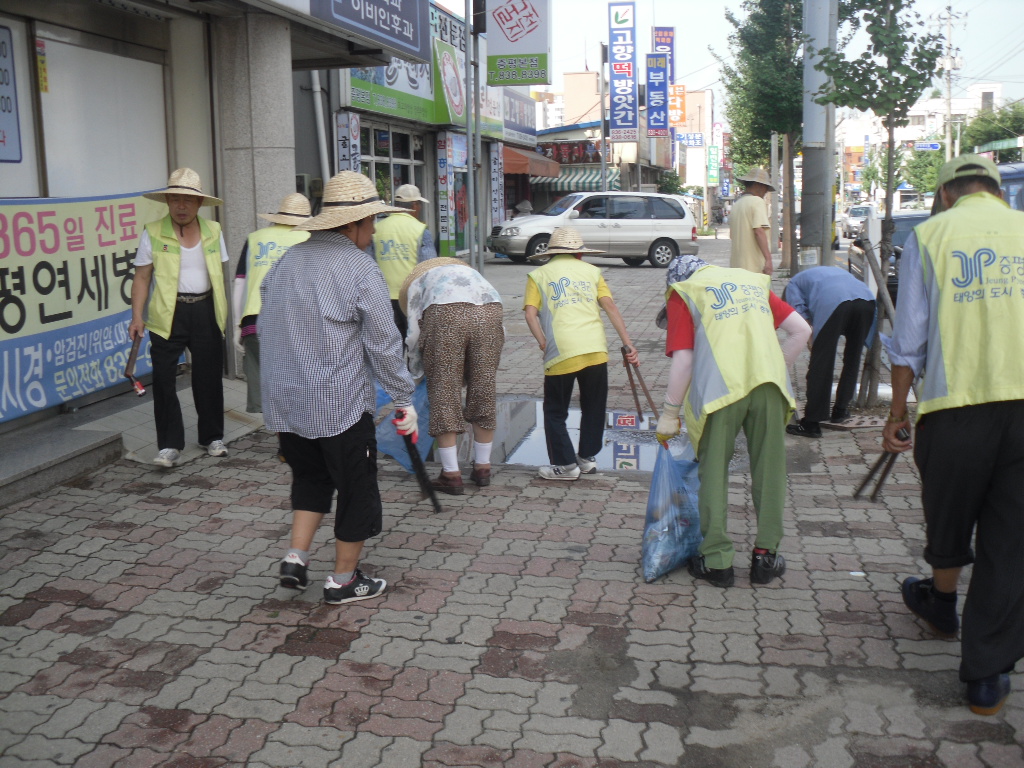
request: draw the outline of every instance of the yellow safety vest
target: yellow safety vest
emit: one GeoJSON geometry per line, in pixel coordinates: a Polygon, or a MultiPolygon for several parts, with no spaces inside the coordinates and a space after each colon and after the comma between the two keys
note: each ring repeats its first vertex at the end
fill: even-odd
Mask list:
{"type": "Polygon", "coordinates": [[[582,261],[569,254],[556,255],[545,265],[530,272],[527,277],[535,283],[542,297],[539,319],[546,338],[544,365],[546,370],[569,358],[592,353],[607,353],[607,342],[598,302],[598,287],[602,272],[598,267],[582,261]]]}
{"type": "Polygon", "coordinates": [[[768,383],[776,384],[789,403],[788,420],[795,408],[784,357],[776,333],[769,301],[770,277],[743,269],[706,266],[700,268],[687,280],[672,284],[666,293],[666,298],[674,290],[687,303],[695,326],[693,373],[684,404],[685,421],[694,450],[699,455],[699,445],[708,415],[742,399],[758,386],[768,383]]]}
{"type": "Polygon", "coordinates": [[[932,318],[928,330],[926,367],[919,392],[918,416],[934,411],[990,402],[1024,399],[1024,252],[1024,213],[1011,210],[1004,201],[984,191],[959,198],[952,209],[930,218],[915,228],[921,257],[925,287],[932,318]]]}
{"type": "Polygon", "coordinates": [[[375,257],[388,285],[391,299],[397,300],[404,280],[416,265],[418,261],[419,244],[426,225],[418,220],[410,213],[393,213],[376,223],[373,243],[375,257]]]}
{"type": "Polygon", "coordinates": [[[309,238],[310,231],[297,231],[290,225],[275,224],[249,234],[247,245],[246,288],[246,300],[242,313],[242,317],[259,314],[261,307],[260,287],[267,273],[292,245],[303,242],[309,238]]]}
{"type": "MultiPolygon", "coordinates": [[[[171,216],[146,224],[152,247],[153,267],[153,277],[147,311],[146,327],[150,332],[167,339],[171,334],[179,283],[181,246],[173,230],[171,216]]],[[[201,243],[212,288],[216,319],[222,334],[226,328],[227,306],[222,267],[220,243],[221,228],[218,223],[198,217],[201,235],[201,243]]]]}

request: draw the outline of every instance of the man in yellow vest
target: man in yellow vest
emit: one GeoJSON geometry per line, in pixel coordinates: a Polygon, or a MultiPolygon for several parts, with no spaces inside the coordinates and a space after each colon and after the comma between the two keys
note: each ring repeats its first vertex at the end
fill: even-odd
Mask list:
{"type": "Polygon", "coordinates": [[[409,211],[391,214],[377,223],[373,239],[374,256],[384,276],[388,286],[396,324],[404,340],[407,330],[407,321],[399,303],[399,295],[402,283],[418,262],[438,256],[430,231],[420,219],[423,204],[429,202],[420,195],[420,189],[412,183],[398,186],[394,196],[394,205],[409,211]]]}
{"type": "Polygon", "coordinates": [[[551,480],[576,480],[582,474],[594,474],[597,468],[596,456],[602,447],[608,384],[608,363],[607,342],[600,310],[604,310],[627,350],[629,364],[637,365],[639,360],[622,317],[598,268],[581,260],[583,254],[604,252],[583,247],[582,236],[574,227],[565,226],[553,230],[545,255],[552,256],[547,264],[529,273],[524,300],[525,319],[544,356],[544,425],[550,466],[539,468],[540,477],[551,480]],[[575,382],[578,382],[581,414],[578,450],[574,449],[566,427],[570,401],[575,382]]]}
{"type": "Polygon", "coordinates": [[[746,435],[750,457],[753,501],[757,514],[757,533],[751,560],[750,583],[767,584],[785,573],[785,559],[776,551],[783,535],[783,514],[786,490],[785,426],[795,409],[787,370],[810,338],[811,329],[804,319],[770,290],[770,277],[745,270],[712,266],[697,257],[683,255],[670,264],[666,311],[668,331],[666,353],[672,360],[666,397],[655,433],[663,443],[681,432],[680,411],[684,411],[687,431],[698,460],[700,485],[698,503],[703,540],[699,554],[687,563],[691,575],[723,589],[734,584],[734,546],[727,532],[729,462],[741,427],[746,435]],[[782,328],[788,335],[780,347],[775,328],[782,328]]]}
{"type": "Polygon", "coordinates": [[[238,352],[243,353],[243,369],[246,377],[247,393],[247,412],[256,413],[262,412],[260,373],[259,339],[256,330],[261,301],[260,287],[266,274],[291,246],[309,239],[309,232],[293,230],[295,226],[309,219],[311,212],[309,200],[300,193],[292,193],[283,198],[276,213],[260,214],[260,218],[270,221],[272,226],[260,229],[250,234],[239,260],[235,279],[233,300],[236,318],[240,319],[234,331],[234,344],[238,352]]]}
{"type": "Polygon", "coordinates": [[[140,338],[147,329],[150,333],[153,376],[152,388],[159,454],[153,460],[155,464],[169,468],[178,463],[185,441],[183,418],[175,387],[176,363],[187,348],[191,354],[191,383],[198,420],[198,440],[210,456],[226,456],[222,376],[227,306],[223,266],[229,259],[219,223],[198,216],[199,207],[223,204],[220,199],[203,194],[199,174],[190,168],[179,168],[170,175],[167,188],[143,196],[167,204],[169,212],[163,219],[147,224],[140,238],[131,293],[132,317],[129,327],[130,339],[140,338]]]}
{"type": "Polygon", "coordinates": [[[920,376],[914,458],[921,475],[926,537],[924,560],[932,567],[932,578],[906,578],[901,587],[906,606],[941,636],[954,638],[959,626],[956,609],[958,581],[962,567],[974,563],[963,611],[959,678],[966,683],[970,710],[988,716],[999,711],[1011,691],[1009,674],[1024,655],[1024,501],[1020,483],[1024,470],[1024,213],[1011,210],[1001,198],[999,169],[988,159],[975,155],[962,155],[940,167],[937,187],[945,211],[918,225],[906,242],[901,258],[899,300],[890,351],[892,366],[892,406],[882,437],[886,452],[904,452],[913,444],[897,432],[911,428],[906,396],[915,377],[920,376]]]}

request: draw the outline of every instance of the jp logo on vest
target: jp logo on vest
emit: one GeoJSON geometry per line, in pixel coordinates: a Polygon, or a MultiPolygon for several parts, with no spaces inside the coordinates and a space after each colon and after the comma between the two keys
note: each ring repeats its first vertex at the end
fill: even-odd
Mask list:
{"type": "Polygon", "coordinates": [[[961,274],[960,278],[953,278],[952,283],[955,287],[962,288],[967,287],[977,279],[979,283],[984,283],[982,276],[983,268],[993,265],[997,259],[996,253],[987,247],[977,251],[971,256],[959,251],[955,251],[951,254],[960,261],[961,274]]]}
{"type": "Polygon", "coordinates": [[[720,310],[728,304],[734,303],[732,293],[737,290],[737,285],[728,281],[719,287],[710,286],[706,288],[706,291],[712,293],[715,298],[715,302],[709,307],[713,310],[720,310]]]}

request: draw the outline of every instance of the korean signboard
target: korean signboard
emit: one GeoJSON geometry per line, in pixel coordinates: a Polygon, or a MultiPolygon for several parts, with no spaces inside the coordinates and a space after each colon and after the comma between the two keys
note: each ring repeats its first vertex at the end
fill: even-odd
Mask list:
{"type": "Polygon", "coordinates": [[[552,45],[551,39],[550,10],[551,0],[487,0],[487,37],[488,47],[486,84],[497,86],[510,85],[551,84],[550,62],[552,45]]]}
{"type": "Polygon", "coordinates": [[[15,70],[13,36],[9,27],[0,26],[0,163],[6,162],[21,163],[22,157],[18,105],[16,90],[16,74],[15,70]]]}
{"type": "Polygon", "coordinates": [[[503,125],[503,140],[533,146],[537,144],[536,123],[536,100],[511,89],[502,89],[504,102],[503,111],[504,120],[503,125]]]}
{"type": "Polygon", "coordinates": [[[704,133],[681,133],[677,135],[678,143],[688,147],[704,147],[704,133]]]}
{"type": "Polygon", "coordinates": [[[716,185],[720,183],[719,178],[719,147],[712,145],[708,147],[708,170],[707,181],[708,185],[716,185]]]}
{"type": "Polygon", "coordinates": [[[349,170],[360,172],[361,168],[360,133],[360,117],[358,113],[339,111],[337,114],[336,131],[338,171],[349,170]]]}
{"type": "Polygon", "coordinates": [[[652,49],[653,53],[667,56],[668,66],[668,77],[670,84],[675,78],[674,45],[674,27],[654,27],[652,30],[652,49]]]}
{"type": "Polygon", "coordinates": [[[489,146],[489,161],[491,196],[490,206],[491,220],[496,223],[502,221],[506,218],[504,184],[503,146],[498,142],[492,142],[489,146]]]}
{"type": "Polygon", "coordinates": [[[610,120],[609,137],[612,142],[635,142],[639,140],[637,65],[635,30],[635,3],[609,3],[609,40],[610,92],[610,120]]]}
{"type": "MultiPolygon", "coordinates": [[[[398,0],[360,0],[341,2],[337,0],[309,0],[309,15],[343,29],[356,31],[364,36],[400,53],[403,57],[419,61],[428,61],[430,53],[430,28],[429,3],[398,0]]],[[[271,0],[279,5],[290,5],[286,0],[271,0]]]]}
{"type": "Polygon", "coordinates": [[[681,129],[686,127],[686,111],[685,102],[686,90],[685,86],[679,85],[670,85],[668,98],[669,108],[669,124],[671,128],[681,129]]]}
{"type": "Polygon", "coordinates": [[[429,63],[415,63],[393,58],[387,67],[355,68],[349,70],[350,90],[350,105],[382,114],[397,116],[423,122],[431,123],[435,121],[435,106],[432,71],[429,63]]]}
{"type": "Polygon", "coordinates": [[[668,104],[668,59],[664,54],[654,54],[646,56],[647,84],[646,92],[647,106],[647,137],[669,137],[668,104]]]}
{"type": "MultiPolygon", "coordinates": [[[[133,260],[143,225],[166,214],[166,206],[134,194],[80,199],[24,199],[0,201],[0,423],[66,402],[124,381],[123,372],[130,345],[126,331],[131,318],[131,286],[134,273],[133,260]]],[[[148,337],[140,353],[135,375],[151,373],[148,337]]]]}

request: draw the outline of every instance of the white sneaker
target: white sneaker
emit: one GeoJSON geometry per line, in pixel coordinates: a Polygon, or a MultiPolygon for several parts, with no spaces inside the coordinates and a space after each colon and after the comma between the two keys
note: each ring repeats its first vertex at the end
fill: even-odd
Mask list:
{"type": "Polygon", "coordinates": [[[212,457],[223,457],[228,455],[228,448],[222,440],[213,440],[206,448],[208,455],[212,457]]]}
{"type": "Polygon", "coordinates": [[[172,467],[176,465],[180,457],[180,452],[176,449],[170,448],[160,449],[158,454],[153,460],[154,464],[165,467],[172,467]]]}
{"type": "Polygon", "coordinates": [[[586,458],[581,456],[577,456],[577,466],[579,467],[581,474],[594,474],[597,470],[597,464],[595,460],[596,457],[590,458],[586,458]]]}
{"type": "Polygon", "coordinates": [[[556,465],[541,467],[539,469],[539,476],[544,479],[553,480],[572,481],[578,479],[580,475],[580,467],[574,463],[570,465],[560,466],[556,465]]]}

